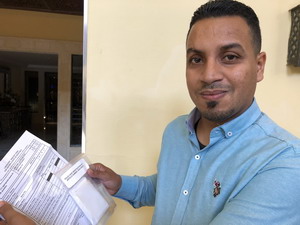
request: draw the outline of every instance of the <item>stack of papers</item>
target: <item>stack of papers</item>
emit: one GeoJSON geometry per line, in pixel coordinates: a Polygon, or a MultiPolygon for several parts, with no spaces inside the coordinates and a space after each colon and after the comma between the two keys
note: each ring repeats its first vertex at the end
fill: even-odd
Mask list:
{"type": "Polygon", "coordinates": [[[46,225],[91,225],[90,221],[76,203],[70,194],[68,189],[62,181],[55,174],[69,163],[50,145],[27,131],[26,131],[0,162],[0,199],[8,202],[13,205],[16,209],[33,219],[37,224],[46,225]]]}

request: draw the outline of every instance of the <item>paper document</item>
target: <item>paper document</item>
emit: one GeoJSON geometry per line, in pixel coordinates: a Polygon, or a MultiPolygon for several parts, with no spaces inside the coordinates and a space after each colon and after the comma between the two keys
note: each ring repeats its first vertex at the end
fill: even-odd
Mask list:
{"type": "Polygon", "coordinates": [[[57,175],[69,190],[69,193],[91,223],[93,225],[99,224],[99,222],[104,225],[110,214],[114,211],[115,204],[113,200],[110,195],[102,184],[94,181],[89,177],[86,173],[89,167],[88,158],[84,155],[79,155],[70,161],[67,166],[63,169],[57,173],[57,175]]]}
{"type": "Polygon", "coordinates": [[[65,166],[68,162],[61,156],[47,143],[26,131],[5,156],[0,163],[0,199],[11,203],[15,208],[34,219],[37,224],[46,225],[89,225],[91,224],[84,214],[70,195],[67,188],[59,178],[53,175],[59,170],[65,166]]]}

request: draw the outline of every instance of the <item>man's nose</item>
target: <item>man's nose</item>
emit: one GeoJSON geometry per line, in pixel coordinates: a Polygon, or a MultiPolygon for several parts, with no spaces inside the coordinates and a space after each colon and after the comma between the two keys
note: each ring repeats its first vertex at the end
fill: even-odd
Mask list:
{"type": "Polygon", "coordinates": [[[222,70],[221,71],[221,66],[217,61],[213,59],[208,59],[204,64],[201,79],[202,77],[202,81],[208,84],[213,83],[217,81],[219,81],[223,79],[222,70]]]}

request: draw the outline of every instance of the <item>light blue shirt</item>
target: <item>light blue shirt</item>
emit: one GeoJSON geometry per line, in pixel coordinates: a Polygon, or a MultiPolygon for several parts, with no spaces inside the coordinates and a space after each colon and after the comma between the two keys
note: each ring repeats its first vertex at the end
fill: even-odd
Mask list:
{"type": "Polygon", "coordinates": [[[195,108],[190,115],[178,117],[168,125],[163,135],[162,146],[156,174],[148,177],[128,176],[122,176],[122,185],[119,191],[115,196],[126,200],[136,208],[143,206],[151,206],[156,205],[152,221],[152,225],[257,225],[300,225],[300,140],[275,124],[268,116],[261,112],[255,100],[252,105],[240,116],[216,128],[211,131],[209,145],[200,150],[194,127],[201,114],[195,108]]]}

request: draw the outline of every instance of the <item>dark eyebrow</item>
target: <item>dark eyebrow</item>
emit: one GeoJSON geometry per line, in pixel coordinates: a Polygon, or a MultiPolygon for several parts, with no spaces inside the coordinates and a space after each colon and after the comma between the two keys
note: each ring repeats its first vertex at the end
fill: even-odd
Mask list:
{"type": "Polygon", "coordinates": [[[237,49],[239,49],[243,51],[244,53],[244,49],[240,44],[236,43],[230,43],[232,44],[225,45],[221,47],[221,50],[224,51],[236,48],[237,49]]]}
{"type": "Polygon", "coordinates": [[[188,50],[187,48],[186,54],[193,53],[200,54],[204,53],[201,51],[193,48],[189,48],[188,50]]]}
{"type": "MultiPolygon", "coordinates": [[[[236,48],[242,50],[244,53],[244,49],[240,44],[236,43],[231,43],[226,45],[225,45],[220,48],[221,51],[224,51],[236,48]]],[[[203,54],[203,51],[192,48],[188,48],[190,49],[187,49],[186,54],[193,53],[199,54],[203,54]]]]}

